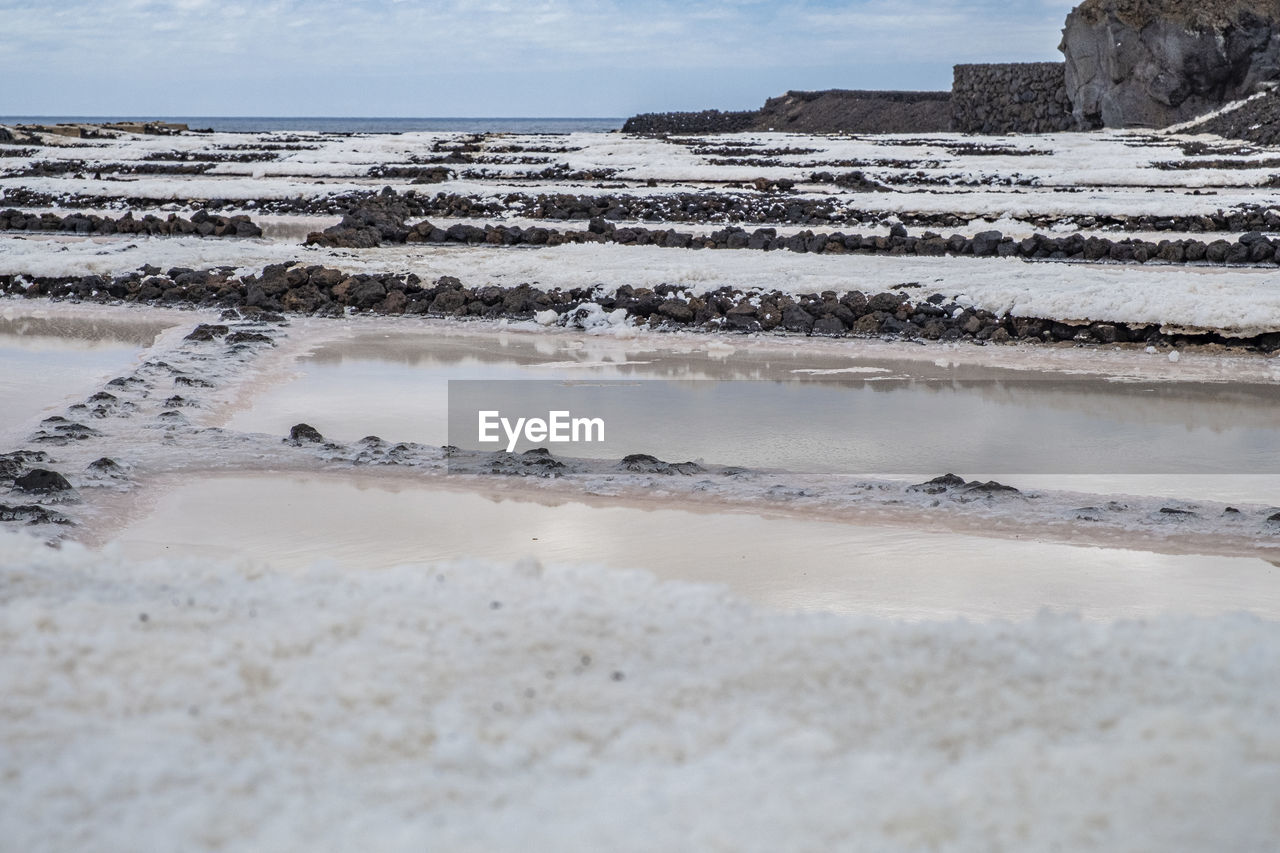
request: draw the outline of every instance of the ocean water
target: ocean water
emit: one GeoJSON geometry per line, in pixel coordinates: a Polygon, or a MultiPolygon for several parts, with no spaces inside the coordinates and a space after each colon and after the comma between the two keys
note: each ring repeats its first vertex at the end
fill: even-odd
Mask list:
{"type": "Polygon", "coordinates": [[[473,118],[459,117],[269,117],[149,116],[0,116],[0,124],[106,123],[120,121],[161,121],[186,124],[193,129],[210,129],[221,132],[316,131],[334,133],[397,133],[421,131],[476,133],[484,132],[535,133],[607,132],[621,129],[623,118],[506,117],[473,118]]]}

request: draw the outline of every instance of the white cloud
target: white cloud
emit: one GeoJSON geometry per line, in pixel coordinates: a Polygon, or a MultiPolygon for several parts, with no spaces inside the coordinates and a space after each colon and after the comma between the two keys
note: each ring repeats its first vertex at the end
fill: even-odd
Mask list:
{"type": "MultiPolygon", "coordinates": [[[[762,81],[812,78],[817,70],[876,67],[887,76],[895,64],[929,67],[932,85],[946,86],[951,62],[1053,59],[1062,18],[1071,5],[1063,0],[1030,0],[1013,7],[990,0],[780,0],[413,0],[64,0],[55,6],[29,0],[0,0],[0,69],[27,92],[51,79],[50,69],[78,71],[92,88],[94,76],[167,91],[255,80],[264,92],[301,85],[302,80],[348,92],[361,79],[368,85],[416,90],[408,105],[447,82],[453,89],[475,80],[477,98],[503,74],[517,86],[532,75],[580,86],[583,94],[598,100],[608,87],[669,85],[683,73],[697,89],[699,77],[721,80],[733,74],[762,81]]],[[[6,95],[0,94],[0,113],[7,112],[6,95]]],[[[385,100],[389,93],[379,89],[372,100],[385,100]]]]}

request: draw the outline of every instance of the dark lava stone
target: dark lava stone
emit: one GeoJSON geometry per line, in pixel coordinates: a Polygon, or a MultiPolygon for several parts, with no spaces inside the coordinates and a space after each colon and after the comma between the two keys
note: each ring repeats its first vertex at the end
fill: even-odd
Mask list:
{"type": "Polygon", "coordinates": [[[292,427],[290,431],[289,440],[296,442],[308,441],[307,442],[319,443],[324,441],[322,434],[312,426],[304,423],[300,423],[292,427]]]}
{"type": "Polygon", "coordinates": [[[19,490],[31,493],[46,493],[67,491],[72,488],[69,482],[59,473],[45,469],[37,468],[15,479],[14,484],[19,490]]]}

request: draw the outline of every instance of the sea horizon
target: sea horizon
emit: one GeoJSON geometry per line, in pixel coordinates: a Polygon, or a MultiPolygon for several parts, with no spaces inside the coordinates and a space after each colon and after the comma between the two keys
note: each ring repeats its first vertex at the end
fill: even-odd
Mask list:
{"type": "Polygon", "coordinates": [[[193,130],[209,129],[218,132],[250,133],[273,131],[355,133],[449,132],[540,133],[605,132],[620,129],[625,119],[621,117],[447,117],[273,116],[169,116],[145,114],[108,116],[76,115],[0,115],[0,124],[31,124],[141,122],[163,122],[187,124],[193,130]]]}

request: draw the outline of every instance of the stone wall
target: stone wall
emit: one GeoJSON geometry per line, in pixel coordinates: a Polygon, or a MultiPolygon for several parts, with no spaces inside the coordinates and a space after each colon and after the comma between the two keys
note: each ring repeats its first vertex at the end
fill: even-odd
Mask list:
{"type": "Polygon", "coordinates": [[[959,132],[992,134],[1007,133],[1049,133],[1074,129],[1075,124],[1065,85],[1065,63],[1038,63],[970,64],[955,65],[951,103],[952,111],[952,129],[959,132]]]}

